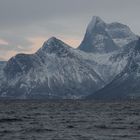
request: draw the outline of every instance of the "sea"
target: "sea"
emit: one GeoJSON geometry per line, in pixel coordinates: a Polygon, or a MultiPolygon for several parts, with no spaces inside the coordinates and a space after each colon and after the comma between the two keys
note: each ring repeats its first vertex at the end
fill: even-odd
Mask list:
{"type": "Polygon", "coordinates": [[[140,140],[140,101],[110,101],[106,102],[100,101],[99,102],[90,100],[83,101],[77,100],[0,100],[0,140],[140,140]]]}

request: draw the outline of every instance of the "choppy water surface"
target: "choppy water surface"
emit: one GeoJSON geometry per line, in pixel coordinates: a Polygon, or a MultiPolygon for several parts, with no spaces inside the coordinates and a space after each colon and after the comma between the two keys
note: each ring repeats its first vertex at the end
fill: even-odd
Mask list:
{"type": "Polygon", "coordinates": [[[44,102],[38,101],[0,101],[0,140],[134,140],[140,140],[140,102],[134,102],[98,103],[91,101],[42,101],[44,102]]]}

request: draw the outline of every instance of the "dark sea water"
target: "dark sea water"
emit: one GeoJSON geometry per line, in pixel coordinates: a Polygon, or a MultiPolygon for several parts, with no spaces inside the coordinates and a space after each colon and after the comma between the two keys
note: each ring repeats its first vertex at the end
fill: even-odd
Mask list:
{"type": "Polygon", "coordinates": [[[140,140],[140,102],[114,102],[99,103],[92,101],[68,101],[63,101],[0,101],[0,140],[140,140]]]}

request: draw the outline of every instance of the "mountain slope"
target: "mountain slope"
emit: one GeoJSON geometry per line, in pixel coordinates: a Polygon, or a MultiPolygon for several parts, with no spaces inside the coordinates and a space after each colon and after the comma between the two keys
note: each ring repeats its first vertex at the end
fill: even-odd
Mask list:
{"type": "Polygon", "coordinates": [[[18,98],[45,98],[43,97],[50,98],[67,98],[71,99],[76,98],[81,98],[88,95],[93,92],[96,91],[105,84],[103,79],[96,73],[90,63],[82,58],[82,57],[75,52],[76,50],[71,48],[67,45],[61,41],[55,38],[52,38],[45,42],[42,48],[38,50],[35,54],[31,55],[20,54],[10,59],[4,69],[5,76],[6,78],[4,84],[3,84],[0,92],[3,97],[18,98]]]}
{"type": "Polygon", "coordinates": [[[139,38],[135,47],[130,49],[129,54],[129,59],[128,63],[123,71],[117,76],[116,77],[113,81],[102,89],[98,91],[94,94],[89,96],[88,98],[91,99],[104,99],[102,100],[109,99],[123,99],[140,98],[140,89],[139,85],[140,81],[140,40],[139,38]]]}
{"type": "Polygon", "coordinates": [[[0,82],[3,78],[3,68],[5,67],[6,63],[6,61],[0,61],[0,82]]]}
{"type": "Polygon", "coordinates": [[[134,41],[137,41],[138,40],[138,36],[134,34],[128,26],[120,23],[115,22],[113,23],[107,24],[106,30],[113,40],[117,46],[122,47],[134,41]]]}
{"type": "Polygon", "coordinates": [[[128,57],[125,53],[121,55],[119,51],[109,53],[105,54],[96,53],[96,54],[91,53],[87,53],[70,47],[61,41],[55,38],[51,38],[46,42],[44,43],[43,47],[36,52],[36,53],[31,55],[19,54],[9,60],[6,65],[4,69],[5,78],[2,84],[0,93],[2,97],[17,98],[50,98],[55,99],[53,98],[78,99],[83,98],[100,89],[113,80],[113,78],[123,70],[128,61],[128,57]]]}

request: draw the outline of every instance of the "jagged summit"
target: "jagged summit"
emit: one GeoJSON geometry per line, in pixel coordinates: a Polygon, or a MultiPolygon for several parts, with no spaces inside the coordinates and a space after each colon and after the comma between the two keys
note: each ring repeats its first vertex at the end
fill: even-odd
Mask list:
{"type": "Polygon", "coordinates": [[[46,42],[45,40],[45,43],[52,44],[52,43],[60,41],[60,40],[53,36],[54,37],[49,38],[46,42]]]}
{"type": "Polygon", "coordinates": [[[93,16],[93,17],[87,28],[84,38],[82,42],[79,47],[79,49],[87,52],[102,53],[106,53],[114,51],[134,41],[136,41],[138,40],[138,36],[133,33],[128,26],[117,22],[110,23],[108,24],[104,22],[101,18],[97,16],[93,16]]]}
{"type": "Polygon", "coordinates": [[[116,44],[120,47],[122,47],[134,41],[137,41],[138,40],[138,36],[134,34],[128,26],[117,22],[112,23],[108,24],[107,23],[107,27],[106,30],[111,37],[115,43],[116,44]]]}
{"type": "Polygon", "coordinates": [[[92,19],[92,21],[104,21],[98,16],[93,16],[92,19]]]}
{"type": "Polygon", "coordinates": [[[68,45],[64,43],[64,42],[59,39],[56,38],[56,37],[52,37],[50,38],[46,41],[44,42],[43,47],[48,47],[48,46],[52,47],[61,46],[59,45],[64,46],[68,46],[68,45]]]}
{"type": "Polygon", "coordinates": [[[118,49],[118,46],[114,43],[112,39],[106,30],[107,25],[106,24],[101,18],[94,16],[89,24],[87,28],[86,33],[82,42],[80,46],[79,45],[79,49],[87,52],[104,53],[106,53],[111,52],[118,49]]]}
{"type": "Polygon", "coordinates": [[[58,39],[55,37],[51,37],[51,38],[44,42],[44,43],[41,49],[40,48],[38,52],[54,53],[58,54],[58,53],[63,55],[63,54],[67,52],[71,47],[62,41],[58,39]]]}
{"type": "Polygon", "coordinates": [[[99,28],[104,28],[105,24],[105,23],[101,18],[97,16],[93,16],[92,19],[87,28],[87,32],[88,31],[92,33],[92,31],[95,27],[96,29],[98,25],[99,28]]]}

